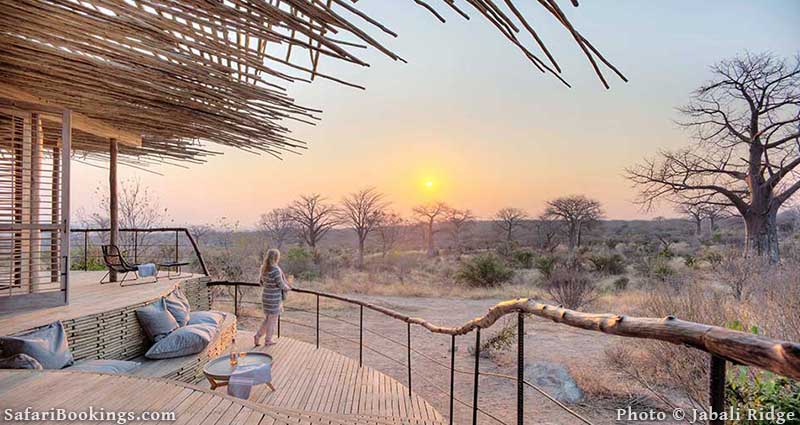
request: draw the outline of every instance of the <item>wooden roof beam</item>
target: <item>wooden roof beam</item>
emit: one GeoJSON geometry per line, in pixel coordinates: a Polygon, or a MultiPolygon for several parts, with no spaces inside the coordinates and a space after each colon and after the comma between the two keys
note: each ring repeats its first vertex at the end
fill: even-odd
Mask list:
{"type": "MultiPolygon", "coordinates": [[[[63,110],[68,109],[51,101],[29,93],[16,87],[0,83],[0,107],[19,109],[29,111],[37,111],[56,114],[60,117],[63,110]]],[[[104,138],[115,139],[122,144],[133,147],[142,147],[142,135],[133,132],[117,128],[104,122],[73,111],[72,116],[72,128],[104,138]]]]}

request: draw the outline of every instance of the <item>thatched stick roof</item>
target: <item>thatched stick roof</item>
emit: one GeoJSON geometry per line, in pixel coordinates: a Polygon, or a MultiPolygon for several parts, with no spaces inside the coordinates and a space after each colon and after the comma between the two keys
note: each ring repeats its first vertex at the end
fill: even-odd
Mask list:
{"type": "MultiPolygon", "coordinates": [[[[324,59],[344,61],[360,66],[368,66],[359,55],[364,47],[376,49],[393,60],[403,60],[369,33],[380,32],[396,36],[389,28],[363,12],[355,0],[0,0],[0,81],[24,93],[24,97],[46,99],[47,103],[70,108],[90,120],[98,120],[112,130],[141,136],[141,147],[123,143],[121,154],[152,157],[156,160],[201,160],[212,152],[198,141],[203,140],[251,151],[278,155],[283,151],[303,149],[303,143],[292,138],[285,120],[314,123],[320,111],[298,105],[285,89],[289,83],[324,78],[359,87],[323,73],[319,68],[324,59]]],[[[534,67],[561,80],[561,68],[536,31],[518,8],[521,0],[391,0],[399,8],[412,1],[431,12],[438,20],[445,20],[438,8],[450,8],[463,17],[476,12],[531,61],[534,67]]],[[[573,27],[555,0],[536,0],[573,38],[607,88],[604,70],[623,76],[573,27]]],[[[89,132],[77,131],[73,146],[91,155],[107,152],[107,132],[89,132]]],[[[0,86],[0,98],[19,99],[0,86]]],[[[45,120],[46,131],[54,132],[59,123],[45,120]]]]}

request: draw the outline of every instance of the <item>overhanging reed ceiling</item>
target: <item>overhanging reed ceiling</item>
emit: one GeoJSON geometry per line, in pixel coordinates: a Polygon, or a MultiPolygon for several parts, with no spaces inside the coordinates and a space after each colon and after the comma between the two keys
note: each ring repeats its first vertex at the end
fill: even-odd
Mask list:
{"type": "MultiPolygon", "coordinates": [[[[346,61],[361,67],[367,65],[361,57],[364,48],[376,49],[393,60],[403,60],[373,36],[381,32],[396,36],[389,28],[363,12],[355,0],[0,0],[0,81],[35,96],[109,124],[118,129],[142,135],[142,147],[123,146],[120,153],[156,162],[201,161],[213,152],[199,141],[209,141],[250,151],[277,154],[303,148],[303,142],[293,139],[286,125],[287,119],[314,123],[319,112],[297,104],[285,91],[289,83],[324,78],[356,86],[323,73],[319,64],[325,60],[346,61]]],[[[423,7],[444,23],[443,9],[451,9],[465,18],[472,14],[481,17],[527,57],[535,68],[560,80],[561,67],[519,8],[523,0],[371,0],[391,2],[393,7],[405,7],[413,3],[423,7]]],[[[605,70],[624,78],[570,23],[555,0],[531,0],[569,33],[606,88],[605,70]]],[[[73,146],[91,156],[107,152],[107,141],[90,133],[77,132],[73,146]]],[[[45,121],[46,131],[55,133],[58,123],[45,121]]]]}

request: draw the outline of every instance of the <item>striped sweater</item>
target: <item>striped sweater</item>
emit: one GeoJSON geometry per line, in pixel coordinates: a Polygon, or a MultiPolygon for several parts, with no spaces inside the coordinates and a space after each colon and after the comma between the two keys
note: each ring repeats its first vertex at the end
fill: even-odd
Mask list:
{"type": "Polygon", "coordinates": [[[260,282],[263,288],[262,293],[262,308],[265,315],[270,314],[278,314],[282,312],[282,291],[290,289],[282,270],[277,266],[272,266],[267,273],[262,274],[260,282]]]}

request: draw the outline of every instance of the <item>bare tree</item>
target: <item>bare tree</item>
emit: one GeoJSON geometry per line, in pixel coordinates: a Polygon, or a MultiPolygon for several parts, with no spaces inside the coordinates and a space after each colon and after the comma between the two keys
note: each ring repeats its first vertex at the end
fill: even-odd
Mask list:
{"type": "Polygon", "coordinates": [[[258,228],[266,235],[273,248],[282,249],[283,245],[297,232],[296,224],[292,218],[291,211],[287,208],[275,208],[266,213],[261,215],[257,224],[258,228]]]}
{"type": "Polygon", "coordinates": [[[381,247],[382,257],[384,257],[395,247],[402,237],[404,227],[406,223],[404,219],[398,214],[392,211],[382,211],[378,220],[376,230],[381,242],[381,247]]]}
{"type": "Polygon", "coordinates": [[[689,218],[695,224],[695,236],[699,239],[702,235],[702,222],[705,217],[704,206],[702,203],[691,202],[692,201],[687,201],[676,203],[675,211],[689,218]]]}
{"type": "Polygon", "coordinates": [[[642,204],[649,208],[656,199],[677,195],[690,198],[720,197],[724,204],[735,208],[744,219],[746,235],[745,250],[777,262],[779,258],[777,227],[777,214],[780,208],[800,187],[797,174],[800,161],[800,55],[789,61],[766,54],[749,54],[720,62],[711,68],[715,78],[695,91],[689,104],[680,110],[685,119],[680,125],[695,132],[696,144],[689,148],[673,152],[663,152],[656,158],[628,170],[629,178],[640,187],[642,204]]]}
{"type": "Polygon", "coordinates": [[[445,215],[445,221],[447,225],[447,230],[450,234],[457,252],[459,255],[462,253],[464,232],[474,223],[475,217],[469,209],[459,210],[460,209],[450,208],[445,215]]]}
{"type": "Polygon", "coordinates": [[[358,242],[358,268],[363,270],[364,262],[364,250],[366,240],[369,234],[377,226],[382,215],[388,204],[385,200],[385,196],[374,188],[367,188],[356,192],[352,193],[344,197],[342,201],[341,217],[342,221],[348,223],[356,233],[358,242]]]}
{"type": "Polygon", "coordinates": [[[717,230],[717,221],[731,217],[735,214],[732,210],[731,206],[723,202],[717,202],[712,204],[705,204],[702,208],[703,216],[709,223],[708,229],[710,234],[717,230]]]}
{"type": "Polygon", "coordinates": [[[495,224],[502,232],[508,242],[513,241],[514,231],[523,225],[524,220],[528,217],[525,211],[517,208],[507,207],[498,211],[495,216],[495,224]]]}
{"type": "Polygon", "coordinates": [[[414,207],[412,211],[417,217],[423,227],[423,233],[424,239],[427,245],[427,254],[431,257],[435,256],[435,245],[434,241],[435,233],[438,231],[435,226],[450,208],[444,202],[435,202],[429,204],[421,205],[414,207]]]}
{"type": "Polygon", "coordinates": [[[318,194],[311,194],[309,195],[304,195],[290,204],[287,209],[293,222],[298,226],[298,232],[301,239],[312,249],[315,262],[319,262],[318,242],[333,228],[339,224],[338,211],[334,205],[325,202],[325,198],[318,194]]]}
{"type": "MultiPolygon", "coordinates": [[[[144,229],[162,227],[168,219],[167,209],[160,206],[159,201],[140,180],[136,179],[120,181],[120,191],[118,201],[120,229],[144,229]]],[[[89,222],[100,228],[108,228],[110,221],[108,213],[109,198],[108,189],[97,187],[95,191],[97,202],[97,209],[85,221],[89,222]]],[[[138,256],[145,257],[148,253],[148,244],[144,243],[153,235],[147,232],[121,232],[120,237],[120,244],[123,248],[137,246],[138,256]]]]}
{"type": "Polygon", "coordinates": [[[541,217],[536,221],[535,228],[535,237],[534,241],[538,249],[552,253],[557,247],[559,243],[558,234],[559,233],[558,224],[551,219],[545,217],[541,217]]]}
{"type": "Polygon", "coordinates": [[[574,195],[548,201],[543,217],[547,219],[553,219],[562,221],[566,226],[568,237],[568,246],[571,251],[580,246],[582,231],[603,217],[603,212],[599,202],[581,195],[574,195]]]}

